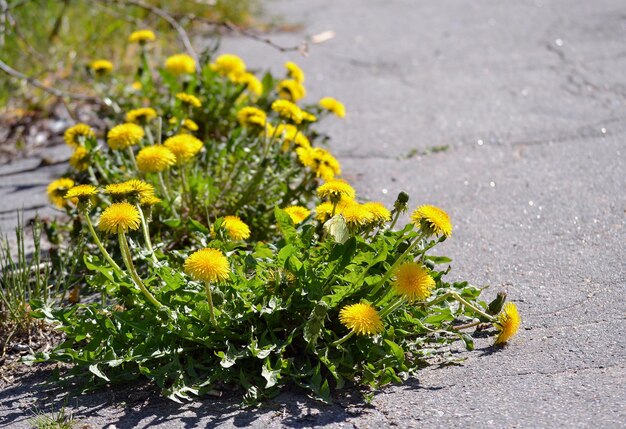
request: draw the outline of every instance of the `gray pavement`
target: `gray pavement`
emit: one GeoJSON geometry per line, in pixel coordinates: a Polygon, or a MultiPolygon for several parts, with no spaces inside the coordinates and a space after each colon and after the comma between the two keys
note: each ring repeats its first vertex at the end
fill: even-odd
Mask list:
{"type": "MultiPolygon", "coordinates": [[[[342,162],[345,177],[354,182],[360,195],[391,204],[400,189],[409,192],[412,204],[432,203],[449,211],[456,229],[443,250],[454,259],[452,277],[490,285],[488,297],[505,288],[522,313],[524,327],[510,345],[495,353],[489,347],[489,340],[479,338],[476,351],[459,354],[467,360],[460,366],[424,369],[417,379],[379,391],[370,406],[345,397],[329,407],[318,404],[295,392],[288,392],[259,410],[238,410],[231,401],[204,399],[182,407],[154,397],[123,408],[127,393],[113,391],[75,400],[78,415],[96,428],[114,424],[119,428],[144,427],[180,428],[197,427],[424,427],[617,428],[626,425],[626,261],[626,142],[626,4],[619,1],[437,1],[278,1],[269,2],[269,12],[282,14],[290,22],[303,22],[303,33],[275,35],[274,42],[293,46],[303,37],[331,29],[337,36],[324,44],[312,46],[309,58],[281,53],[259,42],[240,39],[224,40],[222,51],[240,54],[251,67],[280,69],[287,58],[297,61],[306,70],[310,101],[330,94],[345,102],[348,110],[346,121],[328,120],[324,127],[332,136],[331,148],[342,162]]],[[[27,427],[26,409],[34,397],[26,386],[6,392],[0,408],[0,427],[27,427]]]]}

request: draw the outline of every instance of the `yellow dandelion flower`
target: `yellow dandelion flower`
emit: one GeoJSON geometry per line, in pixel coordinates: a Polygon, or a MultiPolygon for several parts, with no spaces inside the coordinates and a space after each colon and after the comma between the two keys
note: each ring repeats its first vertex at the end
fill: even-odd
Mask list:
{"type": "Polygon", "coordinates": [[[132,32],[128,39],[129,43],[137,43],[144,44],[147,42],[156,40],[156,37],[153,31],[144,29],[145,30],[139,30],[132,32]]]}
{"type": "Polygon", "coordinates": [[[64,197],[68,190],[74,186],[74,181],[69,178],[60,178],[50,183],[47,188],[47,194],[49,199],[52,204],[59,208],[63,208],[67,206],[67,202],[64,197]]]}
{"type": "Polygon", "coordinates": [[[131,84],[131,89],[133,89],[135,91],[140,91],[143,87],[143,86],[140,81],[136,81],[131,84]]]}
{"type": "Polygon", "coordinates": [[[140,214],[136,207],[127,202],[121,202],[112,204],[104,210],[99,219],[98,228],[102,231],[108,234],[112,234],[121,232],[125,232],[129,230],[135,230],[139,228],[140,224],[140,214]]]}
{"type": "Polygon", "coordinates": [[[131,110],[127,113],[125,118],[127,122],[134,123],[146,123],[151,121],[157,117],[157,113],[154,109],[149,107],[141,108],[131,110]]]}
{"type": "Polygon", "coordinates": [[[311,144],[309,140],[298,128],[293,125],[289,124],[280,124],[276,130],[276,134],[282,137],[283,139],[282,151],[286,152],[292,145],[296,148],[310,148],[311,144]]]}
{"type": "Polygon", "coordinates": [[[248,72],[242,73],[232,73],[228,75],[229,79],[236,84],[245,85],[247,90],[256,96],[260,96],[263,91],[263,85],[261,81],[253,74],[248,72]]]}
{"type": "Polygon", "coordinates": [[[187,258],[184,264],[184,271],[196,280],[206,282],[223,281],[229,279],[230,269],[228,260],[220,250],[212,248],[204,248],[195,252],[187,258]]]}
{"type": "Polygon", "coordinates": [[[250,228],[237,216],[225,216],[222,225],[226,230],[231,239],[236,240],[244,240],[250,237],[250,228]]]}
{"type": "Polygon", "coordinates": [[[329,202],[324,202],[315,207],[315,219],[321,222],[324,222],[329,219],[332,213],[333,208],[333,204],[329,202]]]}
{"type": "Polygon", "coordinates": [[[521,316],[520,318],[516,305],[508,301],[499,315],[496,318],[494,325],[499,332],[498,336],[496,337],[495,344],[502,345],[509,341],[517,332],[521,323],[521,316]]]}
{"type": "Polygon", "coordinates": [[[339,208],[338,212],[343,216],[348,226],[355,228],[366,225],[374,221],[374,217],[372,213],[368,210],[361,204],[355,201],[345,205],[339,208]]]}
{"type": "Polygon", "coordinates": [[[241,108],[237,114],[237,118],[240,124],[246,126],[258,126],[263,127],[265,124],[267,119],[266,114],[264,111],[258,108],[250,106],[241,108]]]}
{"type": "Polygon", "coordinates": [[[83,123],[79,123],[67,129],[64,134],[64,139],[67,145],[71,147],[75,148],[81,144],[84,139],[90,138],[94,138],[95,134],[92,128],[87,125],[83,123]]]}
{"type": "Polygon", "coordinates": [[[373,217],[375,222],[386,222],[391,220],[391,213],[382,203],[378,202],[368,202],[363,204],[363,207],[371,213],[373,217]]]}
{"type": "Polygon", "coordinates": [[[106,185],[104,191],[107,194],[112,196],[116,200],[120,200],[128,198],[140,198],[154,193],[154,187],[147,183],[136,179],[128,181],[106,185]]]}
{"type": "Polygon", "coordinates": [[[152,146],[148,146],[140,150],[136,158],[138,170],[145,173],[156,173],[164,171],[176,163],[176,157],[172,151],[163,145],[156,145],[152,146]]]}
{"type": "Polygon", "coordinates": [[[330,152],[322,148],[313,148],[301,147],[296,150],[299,159],[302,164],[310,168],[315,172],[316,176],[321,178],[326,181],[330,181],[337,175],[341,174],[341,168],[339,162],[334,158],[330,152]]]}
{"type": "Polygon", "coordinates": [[[107,60],[99,59],[101,60],[96,60],[90,63],[90,68],[97,74],[104,74],[108,73],[112,71],[114,67],[113,63],[107,60]]]}
{"type": "Polygon", "coordinates": [[[193,132],[197,131],[199,128],[196,122],[190,119],[187,118],[183,120],[182,127],[187,130],[193,132]]]}
{"type": "Polygon", "coordinates": [[[161,203],[162,201],[161,199],[157,197],[153,194],[148,194],[140,197],[139,201],[140,205],[145,206],[152,206],[161,203]]]}
{"type": "Polygon", "coordinates": [[[191,94],[185,93],[178,93],[175,97],[183,103],[193,107],[199,108],[202,104],[200,100],[195,96],[191,94]]]}
{"type": "Polygon", "coordinates": [[[309,112],[303,111],[302,112],[303,121],[312,122],[313,122],[317,121],[317,117],[309,112]]]}
{"type": "Polygon", "coordinates": [[[354,200],[356,193],[354,189],[349,183],[342,179],[334,179],[325,183],[317,188],[317,194],[320,198],[334,200],[339,201],[343,196],[354,200]]]}
{"type": "Polygon", "coordinates": [[[442,235],[448,237],[452,231],[452,225],[448,214],[440,208],[430,205],[423,205],[415,210],[411,215],[411,220],[415,226],[422,229],[425,232],[429,234],[442,235]]]}
{"type": "Polygon", "coordinates": [[[344,104],[335,99],[331,97],[323,97],[319,102],[320,107],[324,109],[333,113],[340,118],[344,118],[346,113],[344,104]]]}
{"type": "Polygon", "coordinates": [[[409,302],[418,301],[425,301],[431,294],[432,290],[435,286],[435,281],[428,273],[426,269],[414,262],[408,262],[399,266],[395,273],[395,280],[393,284],[396,293],[406,298],[409,302]]]}
{"type": "Polygon", "coordinates": [[[293,79],[287,79],[279,82],[276,89],[280,97],[293,102],[297,102],[306,96],[306,88],[299,82],[293,79]]]}
{"type": "Polygon", "coordinates": [[[70,158],[69,163],[72,167],[78,171],[82,171],[86,170],[89,166],[89,160],[90,156],[88,150],[81,146],[78,146],[70,158]]]}
{"type": "Polygon", "coordinates": [[[279,114],[283,118],[291,121],[297,124],[302,123],[302,110],[296,105],[290,101],[280,99],[282,100],[275,100],[271,106],[272,110],[279,114]]]}
{"type": "Polygon", "coordinates": [[[90,200],[98,194],[98,190],[95,186],[87,184],[83,184],[74,186],[67,191],[64,197],[66,199],[77,199],[81,202],[85,202],[90,200]]]}
{"type": "Polygon", "coordinates": [[[110,148],[116,150],[122,150],[137,144],[144,138],[145,134],[143,128],[136,124],[130,123],[125,123],[114,127],[107,133],[107,142],[110,148]]]}
{"type": "Polygon", "coordinates": [[[348,305],[342,308],[339,314],[339,318],[342,324],[356,333],[362,335],[374,335],[382,332],[384,328],[380,316],[374,307],[367,303],[362,302],[356,304],[348,305]]]}
{"type": "Polygon", "coordinates": [[[288,74],[289,77],[297,82],[302,83],[303,83],[305,79],[305,75],[303,71],[296,63],[289,61],[284,64],[284,66],[287,70],[288,74]]]}
{"type": "Polygon", "coordinates": [[[203,143],[195,137],[188,134],[178,134],[167,139],[163,144],[175,155],[178,165],[186,162],[195,156],[203,147],[203,143]]]}
{"type": "Polygon", "coordinates": [[[284,210],[290,217],[294,224],[299,224],[303,222],[307,218],[308,218],[311,212],[306,207],[300,206],[291,206],[284,209],[284,210]]]}
{"type": "Polygon", "coordinates": [[[177,54],[171,56],[166,59],[165,65],[165,69],[172,74],[176,75],[187,74],[193,74],[196,70],[196,63],[194,59],[190,56],[186,54],[177,54]]]}
{"type": "Polygon", "coordinates": [[[232,74],[238,75],[239,74],[243,74],[246,70],[246,65],[244,61],[239,57],[235,55],[231,54],[223,54],[218,56],[214,62],[210,64],[210,69],[222,75],[226,76],[232,74]]]}

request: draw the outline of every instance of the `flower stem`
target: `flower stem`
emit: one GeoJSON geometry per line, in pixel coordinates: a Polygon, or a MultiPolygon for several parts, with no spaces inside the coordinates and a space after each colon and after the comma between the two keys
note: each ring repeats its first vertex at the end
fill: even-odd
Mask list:
{"type": "Polygon", "coordinates": [[[131,255],[126,238],[125,233],[121,230],[118,234],[119,243],[124,262],[134,282],[144,295],[155,307],[159,308],[164,307],[151,293],[146,287],[137,273],[133,264],[131,255]]]}
{"type": "Polygon", "coordinates": [[[333,346],[337,346],[343,343],[353,336],[355,332],[354,330],[351,330],[347,335],[340,339],[330,344],[333,346]]]}
{"type": "Polygon", "coordinates": [[[143,233],[146,245],[151,254],[152,259],[154,263],[158,263],[158,260],[155,255],[151,241],[147,223],[142,209],[139,203],[137,203],[136,206],[138,210],[140,217],[142,228],[143,233]]]}
{"type": "Polygon", "coordinates": [[[214,312],[214,307],[212,298],[211,287],[209,283],[205,281],[205,291],[207,299],[209,306],[211,323],[214,325],[217,325],[217,321],[214,312]]]}
{"type": "Polygon", "coordinates": [[[106,249],[105,249],[97,235],[90,218],[87,212],[83,210],[83,214],[86,220],[88,228],[97,246],[107,262],[108,262],[119,277],[122,277],[123,274],[121,269],[118,264],[114,261],[106,249]]]}
{"type": "Polygon", "coordinates": [[[390,314],[398,308],[404,303],[404,300],[402,296],[399,296],[394,299],[392,299],[380,313],[380,315],[381,319],[385,317],[390,314]]]}
{"type": "Polygon", "coordinates": [[[425,307],[429,307],[440,302],[447,300],[448,298],[452,298],[456,300],[476,313],[485,318],[491,321],[495,321],[495,316],[490,315],[478,308],[474,305],[470,303],[455,292],[448,292],[427,303],[425,303],[425,307]]]}
{"type": "Polygon", "coordinates": [[[400,215],[400,210],[396,210],[394,216],[393,220],[388,229],[391,230],[393,230],[394,226],[395,226],[400,215]]]}
{"type": "Polygon", "coordinates": [[[139,171],[137,165],[134,153],[132,149],[133,148],[129,146],[127,149],[128,152],[131,160],[132,165],[134,168],[137,173],[139,171]]]}

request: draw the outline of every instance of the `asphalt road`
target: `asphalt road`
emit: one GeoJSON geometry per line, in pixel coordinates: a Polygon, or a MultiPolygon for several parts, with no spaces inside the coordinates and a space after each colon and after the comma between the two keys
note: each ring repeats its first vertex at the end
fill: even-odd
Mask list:
{"type": "MultiPolygon", "coordinates": [[[[206,399],[182,407],[154,397],[123,408],[127,393],[115,391],[76,400],[77,416],[98,428],[112,423],[118,428],[269,427],[426,427],[617,428],[626,426],[626,245],[626,142],[626,3],[618,1],[403,1],[280,1],[268,2],[268,10],[303,25],[302,32],[271,37],[278,44],[291,47],[304,37],[334,30],[335,38],[311,47],[308,58],[280,51],[260,42],[238,38],[225,40],[221,50],[241,55],[251,67],[281,69],[283,61],[293,59],[306,70],[310,101],[330,94],[346,103],[348,115],[344,121],[330,119],[324,127],[332,136],[331,149],[342,162],[344,174],[364,197],[391,203],[400,189],[409,192],[413,206],[430,202],[450,212],[455,228],[444,249],[454,260],[453,277],[491,285],[488,297],[504,288],[522,313],[523,326],[518,336],[504,349],[494,353],[487,340],[478,339],[476,351],[461,354],[467,360],[460,366],[425,369],[417,379],[380,391],[369,406],[348,397],[331,406],[320,405],[295,392],[288,392],[261,410],[242,410],[223,400],[206,399]]],[[[34,399],[27,386],[5,391],[0,408],[0,427],[27,427],[24,410],[34,399]]],[[[1,190],[10,185],[0,176],[1,190]]]]}

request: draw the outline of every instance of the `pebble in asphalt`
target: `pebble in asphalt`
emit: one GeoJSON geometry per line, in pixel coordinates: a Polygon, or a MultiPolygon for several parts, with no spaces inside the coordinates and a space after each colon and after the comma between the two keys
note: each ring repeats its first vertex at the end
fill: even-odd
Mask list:
{"type": "MultiPolygon", "coordinates": [[[[264,44],[246,39],[225,39],[221,51],[241,55],[251,67],[281,69],[285,59],[296,60],[308,74],[309,102],[330,94],[345,102],[348,110],[346,121],[328,120],[324,126],[332,137],[331,149],[342,162],[346,178],[355,183],[360,195],[391,204],[400,189],[409,192],[412,204],[433,203],[449,211],[456,227],[444,250],[454,261],[451,277],[491,285],[487,297],[504,288],[518,305],[524,320],[521,332],[506,348],[493,352],[487,340],[478,340],[476,351],[460,354],[467,359],[461,366],[427,369],[405,384],[384,389],[374,396],[371,408],[356,402],[322,406],[297,393],[283,394],[268,408],[245,410],[212,398],[181,406],[154,397],[135,407],[116,406],[127,394],[114,391],[77,400],[76,414],[95,427],[242,427],[495,427],[623,427],[626,421],[626,318],[624,293],[626,282],[625,220],[626,216],[626,107],[625,4],[616,0],[590,2],[556,1],[356,1],[278,1],[268,3],[268,11],[304,25],[301,33],[273,35],[274,42],[290,47],[305,37],[332,29],[336,37],[322,44],[312,46],[308,58],[280,52],[264,44]]],[[[1,190],[12,208],[23,204],[17,195],[34,204],[40,200],[47,177],[17,174],[1,177],[1,190]]],[[[0,427],[28,427],[28,387],[0,391],[0,427]]]]}

